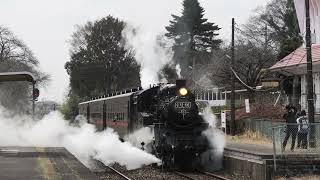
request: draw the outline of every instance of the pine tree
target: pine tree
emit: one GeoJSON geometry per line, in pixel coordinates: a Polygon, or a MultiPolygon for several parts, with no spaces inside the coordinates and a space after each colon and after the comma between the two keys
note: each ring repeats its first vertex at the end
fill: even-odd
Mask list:
{"type": "Polygon", "coordinates": [[[261,14],[261,20],[267,23],[272,29],[272,38],[279,46],[279,53],[278,57],[280,60],[302,45],[303,39],[300,34],[299,26],[295,8],[293,0],[272,0],[266,7],[265,12],[261,14]]]}
{"type": "Polygon", "coordinates": [[[281,40],[280,49],[279,58],[283,58],[302,45],[303,41],[303,39],[300,34],[299,26],[295,8],[294,5],[294,1],[292,0],[288,0],[286,5],[286,9],[284,17],[285,26],[287,27],[285,35],[286,33],[287,35],[281,40]]]}
{"type": "Polygon", "coordinates": [[[172,15],[173,20],[170,21],[170,25],[166,27],[167,33],[165,34],[169,39],[173,39],[174,41],[173,49],[174,53],[174,58],[180,65],[181,63],[182,73],[185,74],[186,68],[191,64],[193,56],[197,59],[197,63],[199,63],[200,57],[204,57],[204,54],[208,54],[214,49],[218,49],[222,41],[219,39],[215,39],[218,35],[217,31],[221,29],[216,25],[214,23],[208,22],[208,19],[204,18],[204,14],[205,10],[201,7],[198,0],[184,0],[183,5],[182,16],[172,15]]]}

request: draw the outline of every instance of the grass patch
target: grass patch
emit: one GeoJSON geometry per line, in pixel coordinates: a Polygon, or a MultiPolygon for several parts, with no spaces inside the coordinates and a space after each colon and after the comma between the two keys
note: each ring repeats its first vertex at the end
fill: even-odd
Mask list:
{"type": "Polygon", "coordinates": [[[272,140],[264,136],[260,133],[251,131],[252,130],[247,130],[243,133],[235,136],[231,136],[229,135],[227,136],[227,140],[231,142],[242,143],[255,144],[268,145],[272,145],[272,140]]]}

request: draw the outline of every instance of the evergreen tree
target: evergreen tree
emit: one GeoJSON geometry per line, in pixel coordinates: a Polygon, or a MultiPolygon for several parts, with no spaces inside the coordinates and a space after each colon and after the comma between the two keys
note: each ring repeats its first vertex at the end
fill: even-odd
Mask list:
{"type": "Polygon", "coordinates": [[[172,15],[173,20],[170,21],[170,25],[166,27],[167,33],[165,34],[169,39],[173,39],[174,43],[173,47],[175,61],[181,65],[182,73],[184,76],[186,75],[187,67],[192,64],[192,57],[196,58],[197,63],[201,63],[198,61],[204,58],[202,57],[208,57],[208,56],[213,49],[219,48],[222,41],[219,39],[215,39],[218,35],[217,31],[221,29],[213,23],[208,22],[208,20],[204,18],[204,14],[205,10],[201,7],[198,0],[184,0],[183,5],[182,16],[172,15]]]}
{"type": "Polygon", "coordinates": [[[108,17],[98,20],[93,23],[89,22],[84,26],[79,26],[77,30],[72,37],[71,44],[72,46],[70,50],[71,54],[71,60],[65,64],[65,68],[70,76],[70,80],[71,92],[81,98],[93,96],[98,96],[115,91],[138,86],[140,85],[140,79],[139,75],[140,67],[136,62],[133,55],[133,52],[124,48],[123,43],[122,32],[125,26],[124,22],[109,15],[108,17]]]}
{"type": "Polygon", "coordinates": [[[281,59],[289,54],[302,45],[303,39],[300,34],[299,26],[295,8],[294,4],[294,0],[272,0],[266,7],[265,12],[261,14],[261,20],[265,22],[272,28],[273,36],[273,40],[278,43],[279,47],[279,53],[278,58],[281,59]]]}
{"type": "Polygon", "coordinates": [[[299,26],[295,8],[294,4],[294,0],[289,0],[287,1],[286,12],[284,18],[285,25],[287,28],[287,35],[281,42],[279,57],[282,58],[286,56],[296,49],[302,45],[303,41],[303,39],[300,34],[299,26]]]}

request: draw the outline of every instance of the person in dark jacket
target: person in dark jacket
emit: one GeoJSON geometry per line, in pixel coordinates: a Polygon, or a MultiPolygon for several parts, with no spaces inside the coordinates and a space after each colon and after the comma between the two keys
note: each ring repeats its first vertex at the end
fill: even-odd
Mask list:
{"type": "Polygon", "coordinates": [[[308,118],[307,118],[305,110],[302,110],[300,114],[300,117],[297,118],[298,130],[298,137],[297,146],[298,148],[302,148],[307,149],[307,139],[309,131],[309,125],[308,118]]]}
{"type": "Polygon", "coordinates": [[[287,105],[286,108],[286,112],[283,117],[286,121],[287,124],[286,129],[286,135],[283,142],[282,147],[283,148],[282,150],[284,151],[286,147],[287,142],[291,135],[292,140],[291,145],[291,151],[294,151],[295,143],[297,132],[298,129],[296,120],[297,118],[296,113],[297,115],[297,108],[291,105],[287,105]]]}

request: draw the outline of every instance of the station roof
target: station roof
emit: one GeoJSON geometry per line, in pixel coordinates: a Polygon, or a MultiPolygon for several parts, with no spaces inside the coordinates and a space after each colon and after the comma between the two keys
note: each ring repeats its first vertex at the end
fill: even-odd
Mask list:
{"type": "Polygon", "coordinates": [[[27,81],[33,83],[37,82],[36,81],[35,78],[33,74],[29,72],[3,72],[5,73],[0,73],[0,82],[17,81],[27,81]]]}
{"type": "MultiPolygon", "coordinates": [[[[280,71],[287,72],[293,74],[305,74],[306,72],[307,57],[306,52],[306,48],[304,47],[300,47],[279,61],[270,68],[271,71],[280,71]]],[[[320,71],[320,67],[316,65],[320,64],[320,45],[313,45],[312,48],[312,59],[313,63],[314,71],[320,71]]]]}

